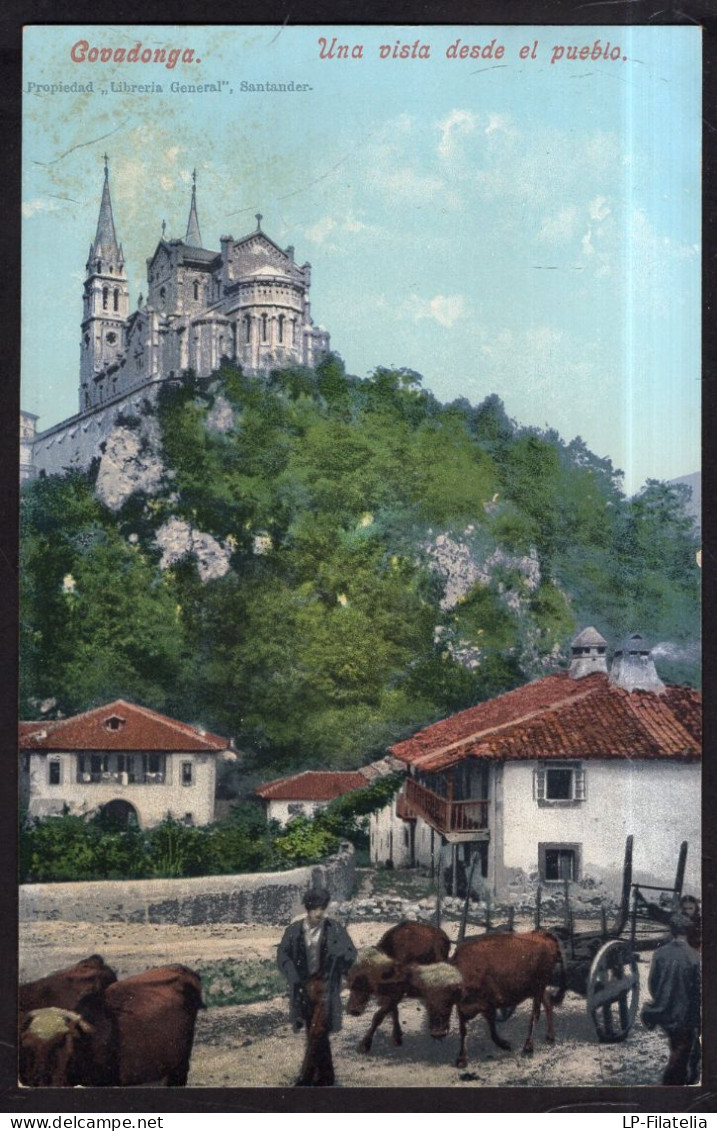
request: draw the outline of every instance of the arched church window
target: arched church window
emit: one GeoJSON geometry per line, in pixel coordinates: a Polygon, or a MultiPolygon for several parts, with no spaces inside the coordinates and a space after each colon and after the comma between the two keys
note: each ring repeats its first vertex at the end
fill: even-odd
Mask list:
{"type": "Polygon", "coordinates": [[[165,300],[166,296],[166,289],[163,285],[163,287],[161,287],[159,292],[160,298],[163,302],[165,300]]]}
{"type": "Polygon", "coordinates": [[[243,320],[244,326],[244,339],[247,344],[251,342],[251,317],[248,315],[246,315],[243,320]]]}
{"type": "Polygon", "coordinates": [[[278,339],[281,344],[284,340],[284,323],[285,319],[284,315],[279,315],[278,322],[278,339]]]}
{"type": "Polygon", "coordinates": [[[197,281],[194,281],[193,286],[193,296],[195,301],[199,299],[199,285],[197,281]]]}
{"type": "Polygon", "coordinates": [[[84,343],[86,348],[89,346],[90,338],[89,334],[87,332],[84,336],[84,343]]]}
{"type": "Polygon", "coordinates": [[[111,275],[114,273],[112,264],[109,267],[109,274],[111,275]]]}
{"type": "Polygon", "coordinates": [[[103,310],[108,310],[109,295],[109,291],[107,287],[103,287],[102,292],[102,306],[103,310]]]}
{"type": "Polygon", "coordinates": [[[113,308],[116,313],[119,309],[119,289],[115,287],[113,294],[113,308]]]}
{"type": "Polygon", "coordinates": [[[266,342],[268,335],[268,318],[266,314],[262,314],[262,341],[266,342]]]}

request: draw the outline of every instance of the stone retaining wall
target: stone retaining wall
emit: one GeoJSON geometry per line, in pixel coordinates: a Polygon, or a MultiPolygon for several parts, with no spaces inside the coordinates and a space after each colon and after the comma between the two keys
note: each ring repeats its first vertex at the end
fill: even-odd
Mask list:
{"type": "Polygon", "coordinates": [[[354,850],[350,844],[342,844],[338,853],[323,864],[283,872],[176,879],[39,884],[21,885],[18,912],[21,920],[48,920],[100,922],[174,923],[180,926],[225,922],[286,923],[302,911],[301,895],[310,886],[326,886],[335,902],[347,901],[353,893],[355,878],[354,850]]]}

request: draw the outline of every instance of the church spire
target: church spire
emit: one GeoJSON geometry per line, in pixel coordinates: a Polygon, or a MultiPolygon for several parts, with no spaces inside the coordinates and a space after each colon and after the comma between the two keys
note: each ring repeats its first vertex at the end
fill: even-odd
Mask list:
{"type": "Polygon", "coordinates": [[[104,159],[104,181],[96,234],[91,250],[90,259],[93,264],[100,260],[106,263],[118,264],[122,258],[117,243],[113,217],[109,185],[108,163],[109,159],[106,153],[104,159]]]}
{"type": "Polygon", "coordinates": [[[202,243],[197,213],[196,200],[196,168],[192,175],[192,191],[190,208],[186,236],[184,242],[189,246],[202,248],[202,243]]]}

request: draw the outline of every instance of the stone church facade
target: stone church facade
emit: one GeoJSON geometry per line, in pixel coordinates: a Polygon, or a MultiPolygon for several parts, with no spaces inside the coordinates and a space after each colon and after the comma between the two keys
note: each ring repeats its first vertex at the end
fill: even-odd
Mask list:
{"type": "Polygon", "coordinates": [[[199,377],[208,377],[225,358],[241,365],[245,372],[259,374],[290,365],[315,366],[330,350],[329,332],[313,324],[309,297],[311,273],[310,264],[297,265],[292,246],[282,249],[261,230],[261,214],[257,214],[257,228],[245,237],[221,236],[219,252],[204,247],[200,230],[194,176],[186,234],[183,239],[162,239],[147,263],[147,297],[140,295],[136,311],[130,312],[128,283],[122,246],[117,240],[111,198],[107,160],[96,232],[89,251],[84,282],[78,414],[35,436],[35,418],[23,413],[23,463],[20,476],[26,479],[39,472],[57,474],[70,467],[87,467],[120,414],[141,412],[146,399],[153,401],[160,383],[190,369],[199,377]]]}

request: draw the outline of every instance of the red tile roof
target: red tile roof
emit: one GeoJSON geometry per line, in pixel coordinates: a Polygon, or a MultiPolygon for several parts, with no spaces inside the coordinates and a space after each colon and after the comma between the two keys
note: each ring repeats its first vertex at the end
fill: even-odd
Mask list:
{"type": "Polygon", "coordinates": [[[141,706],[120,700],[65,719],[19,723],[20,750],[183,751],[223,751],[230,746],[229,740],[191,726],[141,706]],[[120,721],[115,730],[110,727],[107,721],[113,718],[120,721]]]}
{"type": "Polygon", "coordinates": [[[367,787],[370,781],[359,771],[341,772],[319,771],[307,771],[296,775],[274,780],[259,787],[254,791],[258,796],[268,801],[275,800],[329,801],[359,789],[367,787]]]}
{"type": "Polygon", "coordinates": [[[574,681],[565,673],[549,676],[446,719],[393,746],[390,752],[400,760],[428,772],[439,771],[468,757],[502,760],[548,758],[610,759],[615,758],[693,760],[701,757],[701,693],[685,687],[668,687],[661,694],[639,691],[629,692],[611,685],[606,674],[598,673],[574,681]]]}

